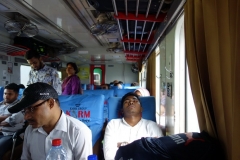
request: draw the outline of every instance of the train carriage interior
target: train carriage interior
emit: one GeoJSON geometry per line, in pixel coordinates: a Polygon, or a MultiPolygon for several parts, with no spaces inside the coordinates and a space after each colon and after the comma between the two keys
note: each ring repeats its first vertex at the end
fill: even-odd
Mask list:
{"type": "MultiPolygon", "coordinates": [[[[77,75],[81,79],[83,94],[70,97],[60,96],[60,103],[65,105],[62,109],[65,113],[82,121],[93,131],[93,153],[98,155],[100,159],[104,159],[102,148],[102,143],[104,134],[103,130],[109,119],[120,118],[119,109],[121,98],[127,93],[140,88],[145,88],[150,92],[150,97],[141,97],[141,102],[145,105],[143,117],[155,121],[162,130],[165,136],[181,133],[206,131],[213,137],[218,139],[226,159],[237,160],[240,156],[235,148],[239,147],[240,141],[237,137],[239,130],[236,123],[240,122],[238,103],[239,87],[238,83],[240,79],[237,73],[239,65],[237,61],[239,57],[239,41],[240,34],[238,30],[240,13],[240,0],[228,0],[210,1],[190,0],[40,0],[0,0],[0,102],[3,98],[4,86],[10,83],[14,83],[27,85],[31,68],[23,56],[29,49],[40,53],[43,63],[56,69],[62,81],[67,77],[66,69],[68,61],[76,63],[79,70],[77,75]],[[116,79],[121,83],[121,88],[112,84],[116,79]],[[91,105],[95,103],[98,108],[97,113],[91,105]],[[77,112],[77,103],[82,105],[77,112]],[[222,10],[228,14],[222,16],[222,10]],[[227,137],[232,137],[229,143],[227,137]],[[228,111],[226,106],[230,106],[228,111]]],[[[21,155],[21,146],[15,150],[15,158],[21,155]]],[[[13,151],[9,151],[4,157],[9,157],[13,151]]],[[[24,90],[23,88],[18,98],[20,99],[24,90]]]]}

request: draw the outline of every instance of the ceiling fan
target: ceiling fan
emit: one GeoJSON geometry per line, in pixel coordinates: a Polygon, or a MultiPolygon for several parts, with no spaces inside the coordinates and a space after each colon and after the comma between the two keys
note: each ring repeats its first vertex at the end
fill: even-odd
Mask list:
{"type": "Polygon", "coordinates": [[[8,33],[12,34],[16,36],[25,37],[32,37],[38,34],[38,30],[37,26],[31,23],[30,22],[27,18],[23,16],[18,13],[16,13],[14,19],[11,19],[5,22],[4,25],[5,29],[9,32],[8,33]]]}

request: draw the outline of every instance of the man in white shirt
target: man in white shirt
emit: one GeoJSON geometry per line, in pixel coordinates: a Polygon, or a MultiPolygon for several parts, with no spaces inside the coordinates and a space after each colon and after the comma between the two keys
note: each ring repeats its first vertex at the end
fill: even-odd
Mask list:
{"type": "Polygon", "coordinates": [[[0,103],[0,160],[2,160],[2,157],[5,153],[6,152],[11,149],[12,145],[12,136],[14,133],[15,132],[20,129],[23,128],[24,122],[24,117],[22,113],[20,112],[13,114],[12,114],[8,112],[8,108],[9,108],[14,105],[18,102],[18,94],[20,86],[14,83],[9,83],[11,84],[6,85],[4,89],[4,96],[2,97],[5,99],[1,102],[0,103]]]}
{"type": "Polygon", "coordinates": [[[60,106],[58,99],[58,95],[55,89],[50,85],[42,82],[38,82],[28,86],[23,93],[23,97],[20,102],[10,108],[9,107],[9,112],[14,113],[23,110],[24,118],[28,121],[29,125],[25,131],[23,149],[21,160],[37,159],[38,160],[45,160],[49,151],[51,147],[52,140],[58,138],[62,139],[62,145],[65,149],[67,154],[67,159],[76,160],[83,160],[87,159],[88,155],[92,155],[92,135],[91,131],[85,124],[78,120],[72,117],[65,115],[60,106]]]}
{"type": "Polygon", "coordinates": [[[38,82],[43,82],[53,86],[53,87],[57,92],[60,96],[62,92],[61,83],[57,70],[44,64],[40,55],[38,52],[32,50],[28,50],[24,56],[28,63],[31,67],[32,68],[30,72],[29,73],[29,80],[27,84],[32,84],[38,82]]]}
{"type": "Polygon", "coordinates": [[[123,118],[121,119],[114,119],[109,122],[106,128],[104,139],[103,147],[105,160],[114,160],[114,159],[116,152],[120,146],[123,146],[130,143],[143,137],[159,137],[163,136],[162,132],[160,128],[155,122],[148,120],[142,118],[142,109],[138,95],[130,92],[123,96],[121,103],[122,107],[123,118]]]}

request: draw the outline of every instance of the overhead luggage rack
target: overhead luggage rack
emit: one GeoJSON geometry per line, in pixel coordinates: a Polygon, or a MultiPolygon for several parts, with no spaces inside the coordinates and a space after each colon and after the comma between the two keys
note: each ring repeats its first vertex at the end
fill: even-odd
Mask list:
{"type": "MultiPolygon", "coordinates": [[[[119,29],[122,43],[126,59],[126,60],[131,61],[138,61],[143,58],[144,58],[147,53],[147,51],[149,47],[153,40],[155,31],[161,22],[163,22],[166,15],[165,13],[160,13],[164,3],[164,0],[160,1],[153,0],[153,4],[152,5],[152,0],[148,0],[148,4],[144,15],[143,10],[141,5],[140,13],[138,12],[139,10],[139,1],[142,1],[140,0],[136,0],[135,13],[133,13],[134,9],[132,7],[129,9],[128,2],[127,0],[124,1],[125,9],[125,14],[122,9],[119,13],[118,10],[116,3],[117,0],[112,0],[113,7],[115,15],[114,16],[117,20],[117,22],[119,29]],[[156,4],[160,5],[157,8],[156,4]],[[128,12],[128,8],[130,11],[131,12],[128,12]]],[[[130,3],[133,4],[132,0],[130,3]]]]}

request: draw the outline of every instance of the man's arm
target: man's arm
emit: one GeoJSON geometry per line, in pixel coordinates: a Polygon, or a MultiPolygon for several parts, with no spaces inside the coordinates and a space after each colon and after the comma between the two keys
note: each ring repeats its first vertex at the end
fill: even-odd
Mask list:
{"type": "Polygon", "coordinates": [[[30,81],[32,81],[31,77],[33,76],[31,76],[32,74],[30,69],[29,74],[29,79],[27,83],[27,85],[32,84],[32,82],[30,81]]]}
{"type": "Polygon", "coordinates": [[[110,121],[107,126],[105,132],[103,146],[104,156],[105,160],[114,160],[115,155],[117,150],[118,150],[118,142],[116,142],[115,134],[114,123],[111,122],[113,121],[110,121]]]}
{"type": "Polygon", "coordinates": [[[163,134],[161,129],[160,126],[157,125],[157,123],[153,122],[152,121],[151,125],[148,126],[149,132],[150,130],[151,137],[160,138],[158,137],[163,137],[163,134]]]}
{"type": "Polygon", "coordinates": [[[52,84],[53,88],[57,91],[58,95],[61,95],[62,94],[62,90],[61,83],[58,73],[54,68],[51,77],[52,75],[51,79],[52,77],[52,84]]]}
{"type": "Polygon", "coordinates": [[[72,84],[71,83],[72,90],[71,94],[79,94],[79,90],[81,89],[80,84],[79,78],[75,76],[73,77],[71,78],[73,78],[71,82],[72,84]]]}

